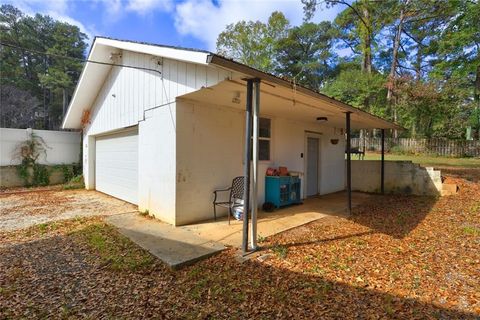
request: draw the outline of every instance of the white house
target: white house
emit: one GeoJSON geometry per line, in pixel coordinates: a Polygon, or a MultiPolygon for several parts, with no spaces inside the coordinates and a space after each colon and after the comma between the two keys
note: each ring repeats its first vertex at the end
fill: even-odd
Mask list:
{"type": "Polygon", "coordinates": [[[157,218],[174,225],[182,225],[213,218],[212,190],[230,185],[233,178],[244,173],[246,83],[249,78],[260,82],[259,160],[258,205],[264,201],[264,176],[267,168],[282,166],[302,174],[302,197],[321,195],[345,190],[345,148],[346,112],[351,116],[351,128],[397,128],[394,124],[323,95],[209,52],[204,51],[96,37],[63,123],[63,128],[83,129],[83,163],[86,188],[97,190],[138,205],[140,211],[147,211],[157,218]]]}

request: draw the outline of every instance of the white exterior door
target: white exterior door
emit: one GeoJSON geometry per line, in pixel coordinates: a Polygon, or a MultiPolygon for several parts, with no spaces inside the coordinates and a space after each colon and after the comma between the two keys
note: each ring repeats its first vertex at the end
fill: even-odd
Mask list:
{"type": "Polygon", "coordinates": [[[95,182],[97,190],[134,204],[138,204],[138,128],[98,137],[96,138],[95,159],[95,182]]]}

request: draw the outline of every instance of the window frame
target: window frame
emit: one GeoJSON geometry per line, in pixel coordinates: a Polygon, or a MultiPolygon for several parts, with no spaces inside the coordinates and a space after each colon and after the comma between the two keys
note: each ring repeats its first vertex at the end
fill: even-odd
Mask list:
{"type": "MultiPolygon", "coordinates": [[[[267,119],[269,120],[270,128],[270,137],[261,137],[260,134],[260,128],[258,128],[259,130],[259,135],[258,140],[268,141],[269,142],[269,146],[268,159],[263,159],[265,160],[260,159],[260,155],[258,161],[264,163],[268,163],[272,162],[272,146],[273,126],[273,120],[271,117],[267,116],[260,116],[259,119],[259,124],[261,119],[267,119]]],[[[253,159],[253,151],[252,154],[252,158],[251,162],[253,159]]],[[[252,136],[252,142],[253,140],[253,134],[252,136]]],[[[253,144],[252,147],[253,149],[253,144]]]]}

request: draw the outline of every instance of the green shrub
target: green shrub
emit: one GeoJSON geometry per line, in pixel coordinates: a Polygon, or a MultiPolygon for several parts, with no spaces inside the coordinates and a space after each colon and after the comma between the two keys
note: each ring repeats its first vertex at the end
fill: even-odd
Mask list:
{"type": "Polygon", "coordinates": [[[77,189],[81,189],[85,187],[84,182],[83,175],[75,175],[77,176],[73,176],[65,185],[64,183],[63,189],[66,190],[77,189]]]}
{"type": "Polygon", "coordinates": [[[33,174],[32,185],[37,186],[44,186],[49,185],[50,181],[50,173],[46,166],[38,164],[34,164],[33,169],[33,174]]]}
{"type": "Polygon", "coordinates": [[[46,166],[37,163],[38,158],[43,154],[46,154],[46,150],[48,147],[42,138],[30,132],[29,138],[17,145],[15,153],[15,158],[20,159],[21,163],[17,167],[17,174],[24,182],[25,186],[43,186],[49,184],[50,173],[46,166]]]}

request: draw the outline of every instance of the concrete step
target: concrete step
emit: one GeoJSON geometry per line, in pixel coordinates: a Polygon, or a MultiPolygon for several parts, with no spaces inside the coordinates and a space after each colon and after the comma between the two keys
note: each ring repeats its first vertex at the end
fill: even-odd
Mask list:
{"type": "Polygon", "coordinates": [[[444,196],[454,195],[457,194],[458,190],[458,188],[457,184],[451,183],[443,183],[442,186],[441,195],[444,196]]]}
{"type": "Polygon", "coordinates": [[[109,216],[106,221],[118,228],[119,232],[126,236],[132,241],[158,258],[173,269],[177,269],[213,255],[225,249],[225,246],[217,242],[202,238],[193,233],[149,217],[145,217],[136,212],[109,216]]]}

